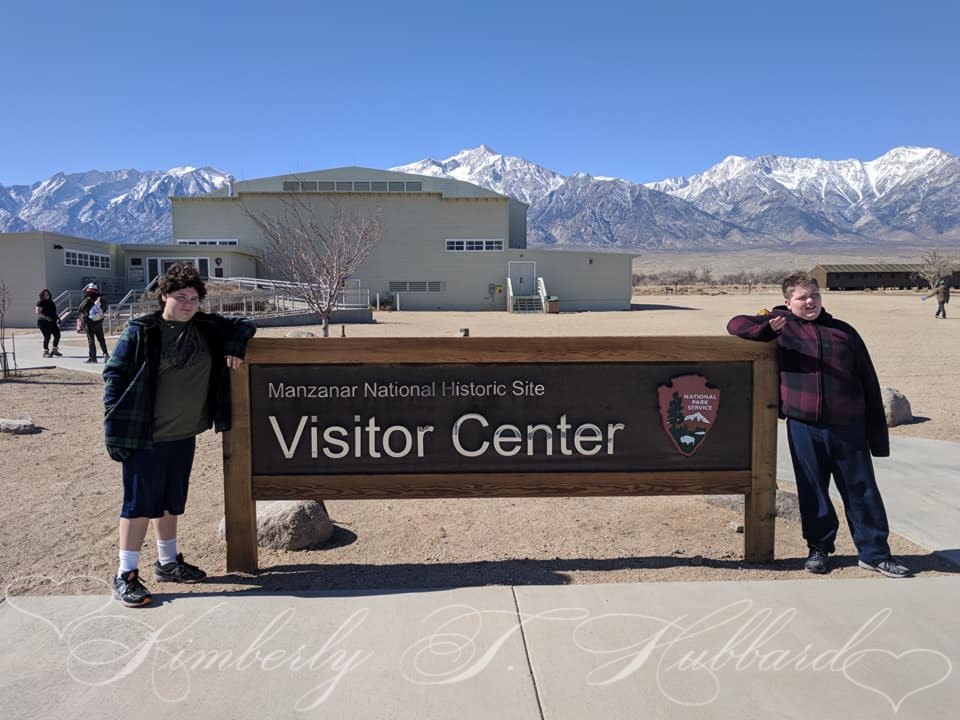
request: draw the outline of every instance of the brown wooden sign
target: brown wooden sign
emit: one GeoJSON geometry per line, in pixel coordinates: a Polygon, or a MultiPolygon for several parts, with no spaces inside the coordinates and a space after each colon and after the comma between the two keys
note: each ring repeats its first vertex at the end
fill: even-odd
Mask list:
{"type": "Polygon", "coordinates": [[[691,338],[652,338],[254,339],[248,348],[247,361],[234,375],[233,404],[234,429],[224,438],[227,549],[227,569],[252,571],[257,565],[255,499],[400,498],[744,493],[748,500],[745,521],[745,558],[763,562],[773,557],[777,393],[774,348],[729,337],[691,338]]]}

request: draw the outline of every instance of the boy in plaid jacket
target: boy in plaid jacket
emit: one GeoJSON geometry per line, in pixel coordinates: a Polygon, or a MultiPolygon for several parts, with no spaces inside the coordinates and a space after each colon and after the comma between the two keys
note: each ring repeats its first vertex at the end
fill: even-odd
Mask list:
{"type": "Polygon", "coordinates": [[[865,344],[853,326],[836,319],[824,310],[817,280],[806,273],[794,273],[783,280],[782,287],[785,303],[766,314],[733,317],[726,326],[729,333],[746,339],[777,342],[780,383],[780,417],[786,418],[789,446],[797,484],[803,534],[810,550],[804,568],[813,573],[829,572],[829,555],[834,552],[839,522],[829,495],[829,482],[832,475],[842,498],[849,527],[859,554],[859,566],[895,578],[911,576],[911,571],[892,557],[888,544],[889,526],[870,456],[889,456],[888,432],[878,379],[865,344]]]}

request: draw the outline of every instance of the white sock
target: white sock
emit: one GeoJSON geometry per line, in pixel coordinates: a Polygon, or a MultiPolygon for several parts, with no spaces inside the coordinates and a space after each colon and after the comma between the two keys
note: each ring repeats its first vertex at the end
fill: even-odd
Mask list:
{"type": "Polygon", "coordinates": [[[131,570],[138,569],[140,555],[140,551],[120,550],[119,553],[119,567],[117,575],[119,577],[131,570]]]}
{"type": "Polygon", "coordinates": [[[177,557],[177,542],[176,538],[165,540],[161,540],[157,539],[158,560],[161,565],[165,565],[176,561],[177,557]]]}

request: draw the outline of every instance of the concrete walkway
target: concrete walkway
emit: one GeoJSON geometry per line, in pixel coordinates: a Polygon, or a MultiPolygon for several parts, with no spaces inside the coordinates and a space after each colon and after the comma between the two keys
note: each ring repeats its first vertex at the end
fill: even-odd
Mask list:
{"type": "MultiPolygon", "coordinates": [[[[885,579],[703,583],[661,583],[461,588],[438,591],[304,594],[155,595],[152,607],[129,611],[110,598],[104,579],[102,595],[23,596],[16,593],[16,579],[0,599],[0,714],[4,719],[72,717],[219,718],[504,718],[560,720],[651,718],[941,719],[956,718],[960,681],[960,635],[956,632],[960,574],[902,580],[885,579]]],[[[894,437],[891,458],[877,460],[877,471],[893,529],[919,544],[960,562],[960,500],[954,466],[960,458],[960,444],[894,437]]],[[[75,335],[61,344],[65,358],[40,359],[39,339],[16,338],[20,366],[48,364],[101,373],[102,365],[85,365],[86,340],[75,335]]],[[[778,475],[783,481],[793,480],[784,438],[781,434],[778,475]]]]}

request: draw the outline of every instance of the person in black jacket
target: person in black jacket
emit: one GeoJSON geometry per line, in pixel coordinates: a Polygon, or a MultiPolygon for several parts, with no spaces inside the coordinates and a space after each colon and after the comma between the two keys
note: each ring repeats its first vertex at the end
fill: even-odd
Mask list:
{"type": "Polygon", "coordinates": [[[194,267],[177,264],[170,268],[159,282],[161,311],[132,320],[117,343],[104,369],[104,436],[108,452],[113,459],[122,462],[123,497],[119,525],[119,568],[113,581],[115,597],[128,607],[139,607],[151,603],[151,595],[139,578],[140,551],[150,524],[154,525],[158,558],[152,569],[157,582],[197,583],[206,579],[206,572],[186,562],[177,548],[178,519],[185,509],[197,435],[213,425],[218,432],[230,429],[230,370],[239,367],[249,339],[257,330],[251,321],[198,311],[207,290],[194,267]]]}
{"type": "Polygon", "coordinates": [[[57,357],[62,356],[58,348],[61,335],[59,327],[59,318],[56,305],[53,300],[50,289],[44,289],[39,294],[39,299],[36,305],[37,324],[43,336],[43,357],[57,357]],[[51,351],[49,344],[52,337],[53,346],[51,351]]]}
{"type": "Polygon", "coordinates": [[[88,356],[87,363],[97,363],[96,343],[98,343],[103,353],[105,362],[109,357],[103,329],[103,319],[107,308],[106,303],[103,299],[98,287],[95,283],[89,283],[84,289],[84,297],[79,305],[78,310],[88,341],[88,356]]]}

